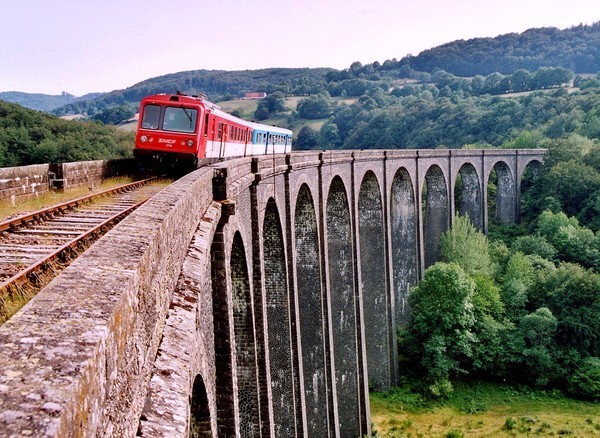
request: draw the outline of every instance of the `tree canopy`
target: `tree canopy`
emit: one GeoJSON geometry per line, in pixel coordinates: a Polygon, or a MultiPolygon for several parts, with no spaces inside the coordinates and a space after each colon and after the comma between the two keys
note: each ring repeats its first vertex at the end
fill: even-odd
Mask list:
{"type": "Polygon", "coordinates": [[[126,157],[132,156],[133,142],[133,134],[117,130],[112,127],[90,122],[66,121],[50,115],[36,111],[26,109],[16,104],[10,104],[0,101],[0,167],[4,167],[53,162],[66,162],[126,157]]]}

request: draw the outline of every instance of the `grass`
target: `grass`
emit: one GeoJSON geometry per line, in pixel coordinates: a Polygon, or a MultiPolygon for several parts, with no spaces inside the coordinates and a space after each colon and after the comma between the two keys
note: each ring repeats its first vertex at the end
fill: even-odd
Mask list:
{"type": "Polygon", "coordinates": [[[216,103],[224,112],[230,113],[236,110],[240,111],[243,118],[248,119],[252,119],[255,111],[256,111],[258,104],[258,100],[247,100],[237,99],[235,100],[225,101],[216,103]]]}
{"type": "Polygon", "coordinates": [[[35,211],[94,193],[133,182],[132,178],[119,177],[105,180],[99,185],[92,188],[85,186],[66,190],[61,193],[52,191],[44,193],[26,200],[16,201],[14,206],[10,199],[0,200],[0,221],[4,221],[8,218],[35,211]]]}
{"type": "Polygon", "coordinates": [[[429,401],[405,388],[397,388],[384,393],[372,393],[370,397],[371,413],[374,435],[382,437],[438,437],[551,436],[600,437],[600,404],[566,398],[558,392],[539,391],[528,388],[479,382],[481,383],[456,383],[453,395],[442,403],[429,401]]]}

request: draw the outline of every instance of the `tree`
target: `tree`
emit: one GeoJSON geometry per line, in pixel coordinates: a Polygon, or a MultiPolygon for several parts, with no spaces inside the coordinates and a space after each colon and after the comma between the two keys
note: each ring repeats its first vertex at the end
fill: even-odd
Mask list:
{"type": "Polygon", "coordinates": [[[122,122],[131,118],[135,115],[135,111],[130,105],[126,104],[116,106],[112,106],[98,113],[92,117],[93,120],[97,120],[102,122],[105,124],[116,125],[122,122]]]}
{"type": "Polygon", "coordinates": [[[281,92],[275,92],[271,94],[260,100],[253,116],[258,120],[265,120],[271,117],[279,114],[287,110],[285,103],[285,95],[281,92]]]}
{"type": "Polygon", "coordinates": [[[589,357],[582,361],[578,368],[568,377],[569,391],[572,395],[585,398],[596,402],[600,401],[600,358],[596,357],[589,357]]]}
{"type": "Polygon", "coordinates": [[[535,272],[531,258],[520,252],[516,252],[509,257],[502,280],[501,296],[506,309],[507,316],[513,321],[526,312],[526,306],[528,299],[528,292],[535,279],[535,272]]]}
{"type": "Polygon", "coordinates": [[[325,124],[324,124],[320,131],[320,142],[324,147],[329,148],[336,149],[340,147],[342,143],[336,123],[330,122],[325,124]]]}
{"type": "Polygon", "coordinates": [[[558,320],[557,334],[554,340],[556,349],[561,349],[566,351],[574,349],[584,357],[589,356],[600,356],[600,275],[592,272],[572,263],[563,263],[557,268],[540,275],[532,286],[529,294],[530,308],[548,307],[558,320]]]}
{"type": "Polygon", "coordinates": [[[316,131],[309,126],[304,126],[298,134],[297,139],[294,145],[295,149],[300,150],[305,150],[316,149],[318,146],[318,135],[316,131]]]}
{"type": "Polygon", "coordinates": [[[442,259],[443,261],[457,263],[467,273],[471,275],[482,275],[487,276],[491,275],[491,262],[487,239],[484,234],[479,231],[473,226],[468,217],[456,215],[453,222],[451,229],[442,235],[440,244],[442,259]]]}
{"type": "Polygon", "coordinates": [[[511,247],[512,251],[516,252],[520,252],[527,255],[534,254],[548,260],[554,260],[558,251],[556,249],[544,236],[535,234],[534,235],[520,236],[514,241],[511,247]]]}
{"type": "Polygon", "coordinates": [[[552,354],[552,340],[557,328],[557,320],[548,308],[543,307],[538,309],[534,312],[523,317],[520,322],[518,331],[520,336],[522,336],[524,346],[520,353],[519,363],[525,367],[527,371],[523,373],[528,379],[532,379],[537,385],[545,385],[558,376],[559,368],[552,354]]]}
{"type": "Polygon", "coordinates": [[[297,104],[297,111],[302,118],[311,119],[318,119],[328,117],[331,113],[331,108],[332,110],[330,99],[326,96],[322,94],[318,94],[302,100],[297,104]]]}
{"type": "Polygon", "coordinates": [[[561,260],[579,263],[586,267],[600,269],[600,240],[591,230],[580,226],[578,220],[573,217],[569,217],[561,212],[557,214],[545,210],[539,217],[537,221],[537,230],[543,236],[555,247],[558,252],[558,256],[561,260]]]}
{"type": "Polygon", "coordinates": [[[513,91],[518,92],[525,91],[529,89],[529,85],[531,74],[528,70],[524,69],[519,69],[513,73],[511,79],[513,86],[513,91]]]}
{"type": "Polygon", "coordinates": [[[435,396],[444,396],[453,390],[449,378],[465,371],[462,366],[470,360],[475,339],[471,331],[474,321],[472,299],[476,285],[458,264],[439,262],[427,269],[423,279],[418,286],[411,290],[408,299],[411,312],[411,321],[401,335],[401,345],[417,360],[425,376],[429,392],[435,396]]]}

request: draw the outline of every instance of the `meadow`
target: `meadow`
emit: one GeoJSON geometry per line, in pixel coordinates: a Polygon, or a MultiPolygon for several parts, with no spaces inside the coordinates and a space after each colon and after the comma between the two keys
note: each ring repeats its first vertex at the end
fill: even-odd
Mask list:
{"type": "Polygon", "coordinates": [[[591,437],[600,436],[600,404],[578,400],[567,397],[556,391],[552,392],[533,389],[523,386],[478,382],[463,382],[455,384],[455,390],[449,398],[443,401],[431,401],[412,391],[406,386],[379,393],[370,393],[372,431],[374,436],[383,437],[442,437],[446,438],[473,437],[503,437],[552,436],[591,437]]]}

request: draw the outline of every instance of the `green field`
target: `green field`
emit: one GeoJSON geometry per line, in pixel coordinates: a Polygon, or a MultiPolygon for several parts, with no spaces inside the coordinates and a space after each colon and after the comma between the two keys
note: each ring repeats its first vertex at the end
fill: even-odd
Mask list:
{"type": "MultiPolygon", "coordinates": [[[[299,101],[306,98],[306,96],[294,96],[285,98],[285,105],[290,110],[277,117],[260,121],[260,123],[282,127],[291,129],[296,136],[302,127],[308,126],[317,131],[319,131],[328,118],[312,120],[297,118],[291,126],[289,122],[289,117],[296,109],[299,101]]],[[[238,109],[245,120],[253,120],[256,109],[258,105],[258,100],[248,100],[237,99],[216,103],[224,111],[230,113],[238,109]]],[[[350,105],[356,101],[356,98],[332,98],[339,105],[343,104],[350,105]]]]}
{"type": "Polygon", "coordinates": [[[596,437],[600,436],[600,404],[567,398],[556,392],[537,391],[529,388],[485,383],[458,383],[452,396],[444,402],[430,402],[407,389],[399,388],[383,393],[372,393],[370,397],[372,426],[374,435],[384,437],[466,437],[553,436],[596,437]]]}

